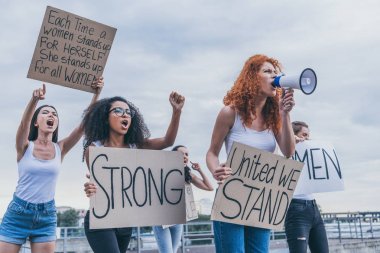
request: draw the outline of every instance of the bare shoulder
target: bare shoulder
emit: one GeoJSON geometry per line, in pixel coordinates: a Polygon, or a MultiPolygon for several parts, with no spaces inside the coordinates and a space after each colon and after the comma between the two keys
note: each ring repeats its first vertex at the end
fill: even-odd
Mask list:
{"type": "Polygon", "coordinates": [[[235,109],[234,109],[230,106],[225,106],[221,109],[220,113],[226,114],[232,116],[230,115],[234,116],[235,114],[235,109]]]}
{"type": "Polygon", "coordinates": [[[233,124],[233,123],[235,119],[235,115],[236,113],[234,109],[230,106],[224,106],[220,111],[218,116],[218,120],[223,122],[225,123],[229,123],[229,125],[233,124]]]}

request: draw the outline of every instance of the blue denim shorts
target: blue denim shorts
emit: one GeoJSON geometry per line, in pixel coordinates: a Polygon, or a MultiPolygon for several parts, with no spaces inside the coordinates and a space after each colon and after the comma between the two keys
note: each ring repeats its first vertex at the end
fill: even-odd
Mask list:
{"type": "Polygon", "coordinates": [[[56,230],[57,218],[55,204],[54,200],[44,203],[30,203],[21,199],[14,195],[13,199],[9,205],[0,226],[0,241],[21,245],[29,238],[30,242],[40,243],[54,241],[56,240],[56,230]]]}

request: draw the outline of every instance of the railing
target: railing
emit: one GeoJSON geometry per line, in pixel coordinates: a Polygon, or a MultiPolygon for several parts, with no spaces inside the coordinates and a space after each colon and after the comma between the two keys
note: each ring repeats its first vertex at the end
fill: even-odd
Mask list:
{"type": "MultiPolygon", "coordinates": [[[[323,214],[327,235],[329,239],[333,239],[341,241],[348,239],[358,239],[360,240],[380,238],[380,220],[379,216],[366,216],[349,213],[340,214],[323,214]]],[[[184,225],[184,232],[182,236],[182,252],[186,252],[187,249],[214,244],[213,223],[209,221],[205,222],[191,222],[184,225]]],[[[57,229],[57,252],[61,252],[65,253],[71,251],[71,244],[77,244],[79,242],[88,248],[87,252],[91,252],[85,237],[84,229],[80,227],[63,227],[57,229]]],[[[140,228],[136,228],[133,233],[129,247],[130,250],[140,252],[157,248],[153,233],[142,233],[140,228]]],[[[285,231],[272,231],[271,240],[285,240],[285,231]]],[[[29,246],[25,244],[20,251],[20,253],[30,253],[29,246]]],[[[82,252],[77,249],[76,252],[82,252]]],[[[146,228],[144,231],[150,230],[146,228]]]]}
{"type": "Polygon", "coordinates": [[[380,212],[355,212],[351,213],[323,213],[322,216],[325,222],[326,232],[329,239],[339,239],[340,242],[345,239],[371,239],[380,238],[380,212]]]}
{"type": "MultiPolygon", "coordinates": [[[[345,217],[335,217],[332,219],[325,219],[326,232],[329,239],[337,239],[341,242],[346,239],[358,239],[362,240],[367,239],[380,239],[380,221],[368,219],[365,221],[360,217],[351,217],[348,219],[345,217]]],[[[184,225],[184,232],[182,236],[182,252],[186,252],[186,248],[192,248],[207,245],[214,245],[213,222],[191,222],[184,225]]],[[[271,241],[280,240],[286,240],[285,230],[279,231],[271,231],[271,241]]],[[[138,252],[142,252],[146,250],[143,246],[145,240],[142,240],[142,247],[137,249],[138,252]]]]}
{"type": "Polygon", "coordinates": [[[348,222],[340,220],[336,220],[331,223],[325,223],[326,231],[327,235],[329,239],[339,239],[340,243],[344,239],[360,239],[362,240],[367,239],[371,239],[380,238],[380,223],[375,223],[369,222],[371,223],[363,222],[360,218],[356,218],[348,222]]]}

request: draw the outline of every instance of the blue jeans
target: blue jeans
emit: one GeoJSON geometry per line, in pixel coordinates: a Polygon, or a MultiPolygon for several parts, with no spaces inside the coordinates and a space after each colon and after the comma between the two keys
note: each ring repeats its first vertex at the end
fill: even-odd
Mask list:
{"type": "Polygon", "coordinates": [[[42,243],[56,240],[56,226],[57,220],[55,204],[54,200],[44,203],[31,203],[23,200],[14,195],[13,199],[10,203],[4,216],[0,228],[0,241],[20,245],[24,244],[28,237],[31,242],[36,243],[42,243]]]}
{"type": "Polygon", "coordinates": [[[311,200],[293,199],[290,204],[285,221],[285,230],[290,253],[306,253],[308,244],[312,253],[329,253],[328,242],[324,225],[317,205],[315,200],[311,200]]]}
{"type": "Polygon", "coordinates": [[[214,229],[214,234],[216,250],[216,253],[269,253],[270,230],[262,228],[246,226],[235,224],[218,221],[213,221],[214,229]]]}
{"type": "Polygon", "coordinates": [[[153,229],[154,233],[160,253],[176,253],[178,248],[180,244],[183,228],[183,224],[177,224],[164,229],[162,226],[153,226],[153,229]]]}

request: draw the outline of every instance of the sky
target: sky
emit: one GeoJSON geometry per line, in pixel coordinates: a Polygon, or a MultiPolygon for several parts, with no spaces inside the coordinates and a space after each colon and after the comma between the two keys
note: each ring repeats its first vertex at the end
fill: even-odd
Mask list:
{"type": "MultiPolygon", "coordinates": [[[[26,78],[45,11],[47,6],[52,6],[107,25],[118,28],[104,73],[105,86],[100,97],[124,96],[140,108],[153,137],[159,137],[165,134],[171,115],[171,107],[167,98],[171,91],[177,91],[186,97],[176,144],[184,144],[189,148],[191,160],[199,162],[207,175],[211,177],[206,166],[205,157],[216,117],[223,105],[222,99],[236,79],[245,61],[254,54],[264,54],[278,59],[283,64],[285,74],[296,74],[306,67],[314,68],[318,77],[317,90],[310,96],[303,95],[301,91],[295,91],[296,106],[291,113],[291,120],[300,120],[309,123],[312,138],[332,142],[339,158],[345,183],[345,191],[314,194],[324,212],[379,211],[380,139],[379,95],[380,89],[378,74],[380,63],[380,35],[378,31],[380,2],[376,0],[340,0],[335,1],[275,0],[248,1],[204,0],[181,1],[175,0],[147,1],[114,0],[106,1],[93,0],[39,1],[15,0],[1,0],[0,17],[0,71],[3,85],[0,102],[1,127],[0,132],[0,155],[2,162],[0,168],[0,217],[3,215],[15,189],[18,177],[15,144],[16,131],[26,105],[31,97],[33,90],[41,86],[41,82],[26,78]]],[[[56,189],[56,202],[58,206],[70,206],[76,208],[88,208],[89,202],[83,191],[86,169],[85,164],[81,162],[82,149],[80,141],[65,158],[56,189]]],[[[83,111],[93,96],[89,93],[47,83],[46,103],[56,105],[60,119],[60,137],[65,137],[79,124],[83,111]]],[[[213,198],[214,192],[207,193],[195,189],[195,199],[213,198]]],[[[220,158],[221,162],[226,156],[223,147],[220,158]]]]}

